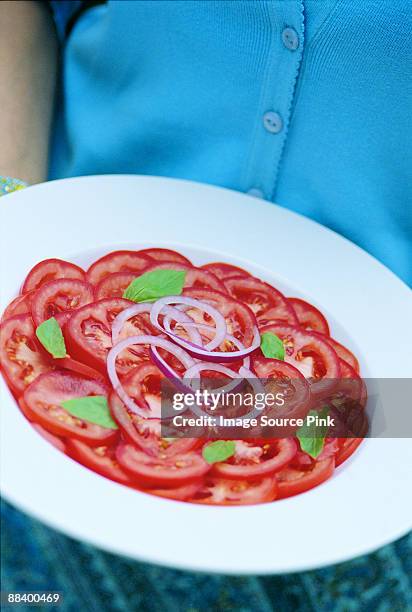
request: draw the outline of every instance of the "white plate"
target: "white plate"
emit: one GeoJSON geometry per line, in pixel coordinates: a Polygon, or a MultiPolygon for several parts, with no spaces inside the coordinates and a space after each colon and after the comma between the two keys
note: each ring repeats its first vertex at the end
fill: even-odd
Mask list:
{"type": "MultiPolygon", "coordinates": [[[[412,339],[410,320],[412,301],[410,290],[382,265],[354,245],[325,228],[280,207],[238,193],[184,181],[134,176],[102,176],[56,181],[15,193],[1,201],[1,310],[16,293],[28,269],[39,260],[50,257],[68,258],[83,264],[115,247],[161,245],[179,249],[199,264],[211,260],[222,260],[240,264],[284,289],[290,295],[302,295],[321,307],[330,319],[334,335],[353,349],[360,358],[363,374],[373,377],[407,377],[412,339]]],[[[2,457],[2,493],[7,500],[51,526],[113,552],[139,559],[181,568],[232,573],[278,573],[302,570],[338,562],[371,551],[406,533],[412,526],[410,475],[412,448],[409,440],[367,440],[350,460],[338,469],[331,480],[306,494],[270,504],[244,507],[205,507],[156,498],[118,485],[95,474],[61,454],[39,436],[24,419],[1,378],[2,457]]]]}

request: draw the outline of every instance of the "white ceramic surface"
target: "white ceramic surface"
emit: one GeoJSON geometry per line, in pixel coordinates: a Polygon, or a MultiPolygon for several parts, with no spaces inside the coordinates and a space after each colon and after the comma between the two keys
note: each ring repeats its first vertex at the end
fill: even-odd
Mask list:
{"type": "MultiPolygon", "coordinates": [[[[182,251],[198,264],[218,259],[241,265],[272,282],[291,295],[301,295],[319,306],[329,318],[335,338],[348,344],[360,358],[362,372],[369,377],[411,377],[410,366],[412,292],[386,268],[353,244],[315,223],[275,205],[231,191],[189,182],[158,178],[117,175],[63,180],[41,185],[10,195],[0,201],[1,311],[16,293],[30,266],[47,257],[66,258],[84,264],[116,247],[168,246],[182,251]],[[381,334],[389,334],[383,346],[381,334]]],[[[22,416],[1,377],[1,490],[6,500],[59,530],[108,550],[139,559],[187,569],[232,573],[279,573],[297,571],[335,563],[368,552],[406,533],[412,527],[410,473],[412,462],[412,446],[409,439],[366,440],[355,455],[338,470],[330,481],[303,495],[270,504],[244,507],[207,507],[164,500],[131,490],[94,474],[60,453],[37,434],[22,416]]]]}

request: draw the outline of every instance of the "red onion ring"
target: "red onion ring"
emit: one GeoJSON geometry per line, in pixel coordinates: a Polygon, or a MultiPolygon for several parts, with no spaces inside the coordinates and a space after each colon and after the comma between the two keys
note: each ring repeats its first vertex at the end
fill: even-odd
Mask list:
{"type": "Polygon", "coordinates": [[[112,343],[114,346],[117,342],[124,324],[127,320],[140,313],[150,312],[153,304],[145,303],[141,303],[139,304],[135,304],[127,308],[119,313],[113,321],[112,326],[112,343]]]}
{"type": "Polygon", "coordinates": [[[128,395],[122,386],[116,371],[116,359],[121,352],[130,346],[145,344],[162,348],[171,353],[180,360],[187,369],[196,363],[185,351],[168,340],[158,336],[146,335],[139,336],[132,336],[122,340],[112,347],[107,356],[107,370],[110,381],[114,389],[120,398],[129,409],[133,412],[144,418],[160,418],[155,415],[148,417],[146,412],[136,404],[132,398],[128,395]]]}
{"type": "MultiPolygon", "coordinates": [[[[122,311],[117,315],[112,324],[112,345],[116,344],[119,338],[122,329],[127,320],[140,313],[150,313],[154,304],[144,303],[139,304],[135,304],[122,311]]],[[[166,310],[168,318],[172,318],[182,324],[182,326],[186,328],[185,324],[190,323],[195,323],[192,318],[185,313],[175,308],[168,306],[166,310]]],[[[195,343],[201,344],[201,336],[197,329],[190,328],[187,332],[191,340],[195,343]]]]}
{"type": "MultiPolygon", "coordinates": [[[[244,345],[238,339],[228,333],[224,341],[228,341],[235,345],[240,351],[245,350],[244,345]]],[[[188,326],[196,325],[198,329],[207,329],[211,327],[207,325],[194,322],[192,323],[187,323],[188,326]]],[[[248,354],[243,360],[243,367],[250,369],[250,357],[248,354]]],[[[165,324],[167,319],[169,317],[165,317],[165,324]]],[[[166,323],[165,326],[166,328],[166,323]]]]}
{"type": "MultiPolygon", "coordinates": [[[[201,341],[199,348],[207,353],[220,346],[227,334],[227,327],[226,322],[223,316],[217,309],[210,305],[201,301],[183,296],[170,296],[158,300],[153,305],[150,316],[150,320],[155,327],[173,337],[174,340],[189,350],[189,347],[193,348],[189,342],[183,339],[161,326],[158,320],[159,315],[165,306],[172,304],[178,305],[175,310],[179,310],[178,306],[182,304],[191,307],[196,308],[205,312],[215,320],[215,337],[203,347],[201,341]]],[[[197,344],[193,345],[197,348],[197,344]]],[[[212,331],[213,326],[210,326],[212,331]]]]}
{"type": "Polygon", "coordinates": [[[192,393],[192,389],[184,384],[181,377],[177,373],[161,356],[158,351],[156,347],[152,346],[150,348],[150,352],[152,360],[159,369],[181,392],[186,393],[192,393]]]}
{"type": "MultiPolygon", "coordinates": [[[[169,334],[175,343],[179,345],[194,357],[201,360],[217,363],[229,363],[248,356],[260,346],[260,336],[258,328],[255,327],[254,332],[254,336],[252,344],[250,347],[235,351],[209,351],[206,347],[200,347],[174,334],[169,334]]],[[[224,339],[228,339],[227,333],[224,339]]]]}

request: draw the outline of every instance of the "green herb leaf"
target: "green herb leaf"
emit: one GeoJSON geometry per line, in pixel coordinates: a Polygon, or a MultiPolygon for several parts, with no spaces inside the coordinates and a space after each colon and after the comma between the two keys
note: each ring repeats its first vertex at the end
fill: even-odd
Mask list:
{"type": "MultiPolygon", "coordinates": [[[[309,424],[305,423],[297,432],[297,438],[299,439],[301,450],[305,452],[315,459],[320,455],[324,447],[325,439],[327,435],[328,427],[314,423],[309,424]]],[[[329,411],[329,406],[324,406],[320,411],[310,410],[307,416],[317,416],[320,418],[327,418],[329,411]]]]}
{"type": "Polygon", "coordinates": [[[271,332],[266,332],[261,335],[261,342],[260,347],[262,352],[265,357],[270,358],[281,360],[284,360],[285,356],[285,350],[284,345],[282,341],[278,336],[271,332]]]}
{"type": "Polygon", "coordinates": [[[47,351],[55,358],[63,358],[67,355],[65,343],[61,328],[57,320],[53,316],[40,324],[36,329],[36,336],[47,351]]]}
{"type": "Polygon", "coordinates": [[[212,442],[203,447],[202,453],[203,457],[207,463],[212,464],[218,462],[224,461],[235,454],[235,442],[232,440],[225,441],[223,440],[219,440],[212,442]]]}
{"type": "Polygon", "coordinates": [[[118,429],[118,427],[111,415],[106,396],[85,396],[87,397],[75,398],[61,402],[62,407],[72,415],[85,421],[110,429],[118,429]]]}
{"type": "Polygon", "coordinates": [[[186,272],[183,270],[160,269],[145,273],[133,280],[123,293],[124,298],[137,302],[145,302],[154,301],[163,297],[181,294],[185,282],[186,272]]]}

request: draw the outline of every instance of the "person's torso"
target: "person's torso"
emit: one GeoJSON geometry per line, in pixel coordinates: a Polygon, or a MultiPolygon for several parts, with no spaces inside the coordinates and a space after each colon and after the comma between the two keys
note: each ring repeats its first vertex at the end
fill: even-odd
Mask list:
{"type": "Polygon", "coordinates": [[[75,24],[64,46],[63,95],[59,112],[51,173],[52,177],[107,173],[139,173],[178,177],[215,184],[258,195],[310,217],[340,232],[376,256],[406,280],[412,281],[412,203],[407,189],[412,167],[410,105],[411,66],[408,59],[411,31],[411,14],[409,1],[290,0],[262,1],[237,0],[115,1],[89,8],[75,24]]]}

